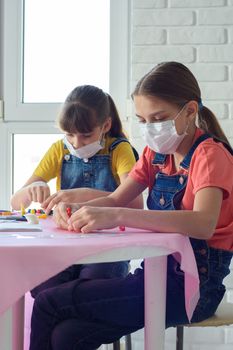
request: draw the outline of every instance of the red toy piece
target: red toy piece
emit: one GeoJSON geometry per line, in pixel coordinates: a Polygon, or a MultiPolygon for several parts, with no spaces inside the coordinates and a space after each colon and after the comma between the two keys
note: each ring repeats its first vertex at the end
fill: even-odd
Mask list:
{"type": "Polygon", "coordinates": [[[68,217],[71,217],[72,214],[71,207],[67,207],[66,210],[68,217]]]}

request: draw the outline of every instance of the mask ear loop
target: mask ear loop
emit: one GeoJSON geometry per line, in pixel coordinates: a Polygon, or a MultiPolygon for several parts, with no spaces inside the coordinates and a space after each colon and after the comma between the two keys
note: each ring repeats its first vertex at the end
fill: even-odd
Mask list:
{"type": "MultiPolygon", "coordinates": [[[[175,121],[180,115],[186,106],[187,104],[186,102],[185,104],[177,114],[173,120],[173,124],[176,129],[175,122],[175,121]]],[[[185,131],[184,130],[183,134],[188,135],[187,131],[189,127],[189,123],[190,124],[188,121],[185,131]]]]}
{"type": "Polygon", "coordinates": [[[173,120],[174,121],[178,118],[186,106],[188,104],[186,103],[177,114],[173,120]]]}
{"type": "MultiPolygon", "coordinates": [[[[195,126],[198,127],[199,127],[198,122],[198,118],[199,120],[198,115],[198,111],[199,111],[204,107],[202,103],[202,102],[201,100],[198,104],[198,110],[195,116],[195,126]],[[201,104],[201,108],[200,106],[201,104]]],[[[190,123],[189,121],[188,123],[184,133],[187,135],[188,135],[188,132],[187,131],[189,127],[190,123]]],[[[183,106],[183,108],[185,107],[187,103],[183,106]]]]}

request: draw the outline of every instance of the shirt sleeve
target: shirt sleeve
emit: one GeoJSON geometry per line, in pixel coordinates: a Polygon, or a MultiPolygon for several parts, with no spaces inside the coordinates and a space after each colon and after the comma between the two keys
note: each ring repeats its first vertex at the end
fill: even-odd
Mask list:
{"type": "Polygon", "coordinates": [[[114,170],[113,171],[119,176],[123,175],[121,174],[129,173],[133,167],[136,162],[134,154],[131,146],[130,143],[126,142],[120,142],[113,151],[112,156],[112,162],[114,170]]]}
{"type": "Polygon", "coordinates": [[[54,178],[55,178],[59,175],[60,171],[61,163],[63,155],[63,145],[62,140],[59,140],[50,147],[41,160],[34,172],[34,175],[41,177],[45,182],[47,182],[54,178]]]}
{"type": "Polygon", "coordinates": [[[195,195],[200,189],[208,187],[217,187],[223,190],[224,199],[227,198],[232,191],[233,185],[233,157],[225,147],[221,144],[214,141],[208,141],[210,142],[203,143],[198,147],[193,156],[190,166],[190,171],[191,181],[193,188],[193,194],[195,195]]]}

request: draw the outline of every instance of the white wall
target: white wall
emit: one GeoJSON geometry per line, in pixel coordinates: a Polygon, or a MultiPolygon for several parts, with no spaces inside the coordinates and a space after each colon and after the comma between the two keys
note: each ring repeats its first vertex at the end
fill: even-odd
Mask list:
{"type": "MultiPolygon", "coordinates": [[[[132,0],[132,23],[131,60],[131,91],[139,78],[157,63],[172,60],[182,62],[190,68],[198,80],[202,91],[203,103],[215,112],[223,128],[233,145],[233,0],[132,0]]],[[[185,350],[229,350],[233,348],[233,327],[202,328],[185,330],[185,350]]],[[[138,127],[131,121],[130,135],[135,146],[140,150],[144,147],[138,133],[138,127]]],[[[166,350],[175,350],[175,329],[168,329],[166,333],[166,350]]],[[[142,332],[138,332],[134,338],[134,350],[143,350],[142,332]]],[[[233,301],[233,273],[227,280],[228,291],[227,295],[228,299],[233,301]]]]}

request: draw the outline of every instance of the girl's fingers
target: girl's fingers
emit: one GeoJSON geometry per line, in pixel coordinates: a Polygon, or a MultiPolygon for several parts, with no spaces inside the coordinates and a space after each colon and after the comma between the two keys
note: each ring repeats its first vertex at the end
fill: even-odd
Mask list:
{"type": "Polygon", "coordinates": [[[60,221],[64,223],[66,223],[66,229],[68,226],[68,220],[69,218],[67,214],[66,209],[69,206],[63,203],[59,203],[54,210],[54,217],[55,221],[59,223],[60,221]]]}
{"type": "Polygon", "coordinates": [[[45,208],[45,213],[47,214],[52,210],[54,206],[58,204],[60,200],[59,199],[55,194],[53,197],[48,197],[51,199],[47,202],[47,206],[42,208],[45,208]]]}
{"type": "Polygon", "coordinates": [[[81,228],[81,232],[84,233],[89,233],[94,230],[92,227],[93,226],[86,224],[88,225],[86,225],[81,228]]]}
{"type": "Polygon", "coordinates": [[[63,220],[68,223],[69,217],[67,213],[67,209],[69,206],[69,205],[62,203],[61,202],[59,206],[60,208],[60,213],[62,220],[63,220]]]}
{"type": "Polygon", "coordinates": [[[46,209],[49,204],[50,203],[52,199],[56,197],[56,193],[52,195],[51,195],[46,199],[42,202],[44,203],[41,203],[42,208],[46,209]]]}
{"type": "Polygon", "coordinates": [[[39,187],[39,185],[36,189],[36,194],[37,202],[41,203],[42,201],[43,203],[44,193],[44,189],[39,187]]]}
{"type": "Polygon", "coordinates": [[[57,227],[65,229],[68,229],[68,223],[61,219],[61,216],[60,218],[56,218],[56,220],[54,220],[57,226],[57,227]]]}
{"type": "Polygon", "coordinates": [[[56,193],[53,194],[46,199],[45,199],[43,203],[41,203],[42,208],[45,209],[46,209],[49,204],[52,198],[53,199],[56,195],[56,193]]]}
{"type": "Polygon", "coordinates": [[[32,200],[33,202],[37,202],[37,196],[36,189],[32,187],[31,190],[32,196],[32,200]]]}
{"type": "Polygon", "coordinates": [[[69,223],[75,231],[80,232],[86,233],[90,232],[95,229],[98,229],[97,224],[98,220],[96,220],[98,214],[95,212],[96,208],[88,207],[83,207],[81,208],[75,212],[74,212],[70,218],[69,223]]]}
{"type": "Polygon", "coordinates": [[[28,195],[31,201],[36,202],[42,203],[47,199],[50,194],[50,192],[49,187],[41,186],[36,186],[34,187],[32,186],[28,188],[28,195]]]}

